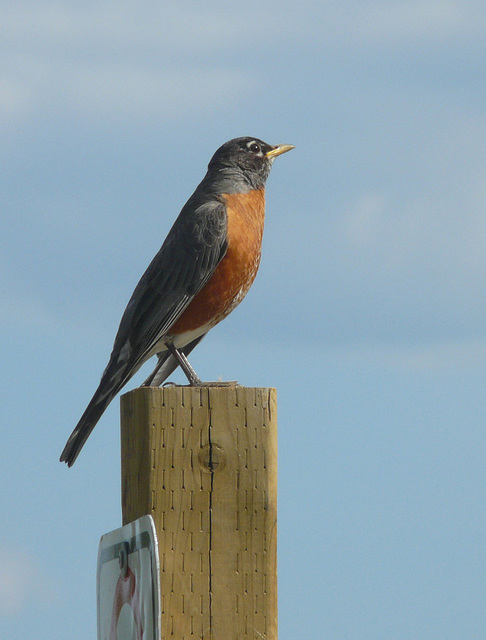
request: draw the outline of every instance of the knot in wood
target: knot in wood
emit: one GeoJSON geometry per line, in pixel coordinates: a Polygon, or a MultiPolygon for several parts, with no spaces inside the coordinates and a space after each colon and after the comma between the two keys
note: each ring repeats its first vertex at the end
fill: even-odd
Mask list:
{"type": "Polygon", "coordinates": [[[216,473],[224,469],[226,465],[226,456],[222,447],[215,443],[208,443],[201,448],[198,455],[199,461],[202,466],[204,471],[211,473],[216,473]]]}

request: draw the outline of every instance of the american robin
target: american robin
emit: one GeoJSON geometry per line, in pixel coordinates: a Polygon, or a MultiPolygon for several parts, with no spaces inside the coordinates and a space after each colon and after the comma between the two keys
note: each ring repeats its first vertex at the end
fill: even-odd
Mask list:
{"type": "Polygon", "coordinates": [[[157,387],[180,365],[191,385],[203,385],[186,357],[211,329],[229,314],[243,299],[253,282],[259,266],[264,223],[265,201],[264,189],[274,158],[292,149],[292,145],[270,145],[256,138],[240,137],[227,142],[216,151],[209,163],[207,173],[181,211],[162,246],[137,285],[121,320],[109,362],[94,395],[66,444],[60,459],[69,466],[73,464],[93,429],[113,398],[148,359],[157,354],[158,360],[155,369],[143,384],[157,387]]]}

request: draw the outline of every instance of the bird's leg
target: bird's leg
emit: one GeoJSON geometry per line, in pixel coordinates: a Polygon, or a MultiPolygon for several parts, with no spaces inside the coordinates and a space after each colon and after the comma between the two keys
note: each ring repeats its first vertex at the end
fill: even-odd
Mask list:
{"type": "Polygon", "coordinates": [[[166,345],[168,349],[173,356],[177,361],[187,378],[191,386],[201,386],[204,384],[197,375],[184,353],[183,353],[176,348],[172,342],[167,342],[166,345]]]}

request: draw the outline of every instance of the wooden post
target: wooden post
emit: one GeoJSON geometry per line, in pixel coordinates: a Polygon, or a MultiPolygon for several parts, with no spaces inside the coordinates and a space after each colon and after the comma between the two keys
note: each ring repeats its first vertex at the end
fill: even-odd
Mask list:
{"type": "Polygon", "coordinates": [[[124,525],[145,514],[153,515],[158,537],[161,568],[162,639],[184,640],[194,638],[208,640],[277,640],[277,566],[276,562],[277,448],[276,390],[265,388],[235,387],[191,387],[139,388],[121,397],[122,505],[124,525]]]}

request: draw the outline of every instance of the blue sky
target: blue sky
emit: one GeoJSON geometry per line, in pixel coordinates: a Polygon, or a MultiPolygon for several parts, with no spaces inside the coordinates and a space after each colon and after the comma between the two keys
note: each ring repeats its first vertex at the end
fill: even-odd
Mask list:
{"type": "MultiPolygon", "coordinates": [[[[0,626],[3,638],[95,638],[95,580],[99,536],[120,525],[118,402],[114,400],[71,471],[56,460],[98,382],[126,302],[180,209],[204,173],[211,154],[227,139],[245,134],[297,148],[276,161],[267,186],[267,215],[261,271],[245,302],[199,346],[190,360],[201,377],[235,379],[248,386],[276,386],[279,394],[279,592],[281,640],[303,637],[342,640],[475,640],[485,635],[486,555],[486,429],[486,215],[486,16],[482,2],[444,1],[245,2],[245,7],[226,3],[0,2],[0,172],[2,208],[0,307],[2,361],[0,457],[3,524],[0,530],[0,626]]],[[[126,389],[142,382],[145,368],[126,389]]]]}

